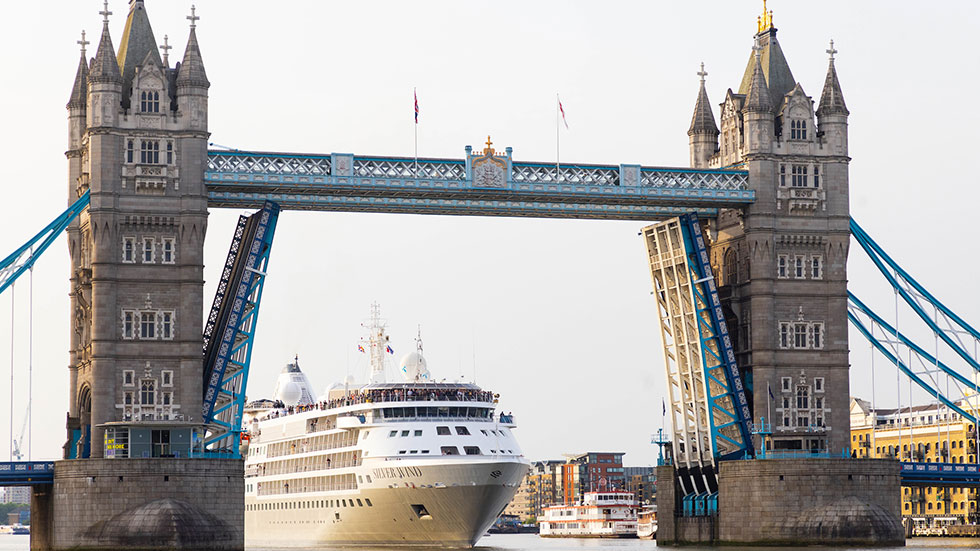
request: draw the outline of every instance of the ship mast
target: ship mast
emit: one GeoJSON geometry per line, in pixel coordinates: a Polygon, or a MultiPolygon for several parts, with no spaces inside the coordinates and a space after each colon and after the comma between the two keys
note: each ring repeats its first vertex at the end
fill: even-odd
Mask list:
{"type": "Polygon", "coordinates": [[[384,363],[384,357],[388,344],[389,338],[385,331],[385,321],[380,318],[380,306],[377,302],[371,304],[371,316],[367,328],[369,332],[368,339],[368,348],[371,370],[370,378],[372,383],[382,383],[386,382],[384,363]]]}

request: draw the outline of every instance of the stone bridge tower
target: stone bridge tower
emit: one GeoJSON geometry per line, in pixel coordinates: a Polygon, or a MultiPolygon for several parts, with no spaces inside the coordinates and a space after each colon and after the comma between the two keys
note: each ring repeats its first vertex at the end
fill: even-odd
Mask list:
{"type": "Polygon", "coordinates": [[[695,168],[746,168],[757,201],[745,210],[724,210],[710,227],[711,260],[736,348],[738,364],[752,390],[754,422],[772,422],[772,448],[787,450],[822,450],[838,456],[849,447],[849,380],[846,271],[849,237],[847,111],[838,81],[831,42],[829,66],[818,108],[793,76],[776,36],[770,11],[760,18],[753,49],[737,92],[729,88],[720,107],[720,131],[716,124],[705,89],[704,74],[689,132],[691,163],[695,168]]]}
{"type": "Polygon", "coordinates": [[[33,502],[32,550],[128,548],[235,550],[244,548],[243,462],[239,459],[207,459],[203,457],[202,382],[203,247],[208,213],[204,177],[207,159],[209,85],[197,40],[193,7],[189,36],[182,61],[171,67],[166,36],[160,53],[142,0],[132,0],[117,54],[109,32],[108,0],[102,12],[104,22],[95,57],[87,60],[83,33],[82,52],[69,101],[69,202],[90,191],[90,206],[68,230],[71,273],[70,399],[64,460],[55,463],[53,487],[35,487],[33,502]]]}
{"type": "MultiPolygon", "coordinates": [[[[91,206],[70,229],[72,331],[69,369],[71,382],[66,458],[103,457],[106,427],[166,422],[201,426],[202,370],[203,248],[207,218],[207,199],[203,179],[207,158],[208,81],[198,45],[193,17],[183,61],[170,68],[167,43],[162,58],[142,0],[132,0],[118,54],[114,50],[109,31],[109,11],[105,8],[103,29],[94,60],[86,62],[84,48],[68,106],[70,134],[68,202],[72,202],[87,189],[91,192],[91,206]]],[[[169,454],[160,432],[147,450],[150,455],[169,454]]]]}

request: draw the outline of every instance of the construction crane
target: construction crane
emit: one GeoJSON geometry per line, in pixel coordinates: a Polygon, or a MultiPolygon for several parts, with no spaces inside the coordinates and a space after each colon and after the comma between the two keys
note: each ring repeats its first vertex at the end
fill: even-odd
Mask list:
{"type": "Polygon", "coordinates": [[[30,416],[30,409],[31,405],[29,401],[24,417],[21,430],[18,438],[12,440],[12,456],[16,458],[17,462],[23,458],[23,454],[21,450],[23,443],[28,420],[30,416]]]}

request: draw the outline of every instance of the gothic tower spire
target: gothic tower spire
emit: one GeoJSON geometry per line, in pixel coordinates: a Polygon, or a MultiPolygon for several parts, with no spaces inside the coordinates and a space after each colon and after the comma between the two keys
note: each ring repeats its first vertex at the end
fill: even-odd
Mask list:
{"type": "Polygon", "coordinates": [[[845,104],[835,66],[835,60],[834,55],[838,52],[834,47],[834,41],[830,40],[830,48],[826,51],[829,55],[829,65],[817,113],[818,116],[822,118],[827,115],[836,114],[845,116],[849,114],[845,104]]]}
{"type": "Polygon", "coordinates": [[[691,157],[690,161],[693,168],[704,168],[708,167],[710,159],[717,150],[719,131],[717,127],[707,94],[705,84],[705,77],[707,73],[704,69],[704,65],[702,61],[701,70],[697,73],[700,78],[700,87],[690,127],[688,131],[691,157]]]}
{"type": "Polygon", "coordinates": [[[120,72],[110,34],[108,24],[108,17],[113,14],[108,9],[108,0],[104,0],[104,9],[99,15],[103,15],[104,21],[102,33],[95,58],[89,76],[90,81],[104,83],[121,83],[122,81],[120,72]]]}
{"type": "Polygon", "coordinates": [[[179,87],[188,86],[198,87],[206,89],[210,86],[206,73],[196,34],[196,22],[201,18],[195,14],[197,7],[191,6],[191,15],[186,18],[191,21],[189,37],[182,62],[180,66],[177,78],[177,83],[179,87]]]}
{"type": "Polygon", "coordinates": [[[120,67],[123,81],[123,90],[122,103],[124,108],[129,109],[132,85],[137,68],[145,62],[149,56],[150,61],[158,66],[163,67],[163,63],[159,53],[143,0],[133,0],[131,3],[117,57],[118,66],[120,67]]]}

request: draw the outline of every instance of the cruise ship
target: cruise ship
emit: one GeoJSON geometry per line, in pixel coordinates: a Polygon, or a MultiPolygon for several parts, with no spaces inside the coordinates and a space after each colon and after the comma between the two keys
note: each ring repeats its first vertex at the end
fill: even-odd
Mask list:
{"type": "Polygon", "coordinates": [[[383,545],[418,545],[448,547],[473,547],[509,503],[529,468],[513,432],[516,426],[512,415],[497,412],[497,395],[470,383],[432,382],[418,338],[417,349],[400,361],[401,382],[386,381],[385,358],[393,354],[377,305],[373,305],[368,337],[358,347],[370,357],[371,377],[367,384],[355,385],[350,379],[332,386],[314,403],[309,383],[296,361],[282,370],[274,399],[253,402],[246,411],[245,492],[246,542],[248,546],[383,545]]]}

